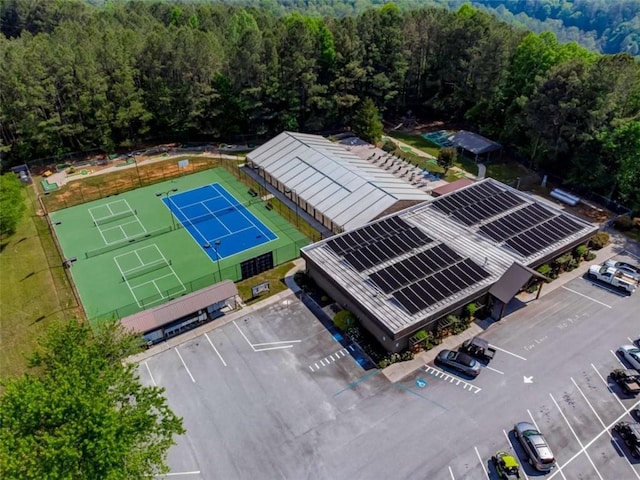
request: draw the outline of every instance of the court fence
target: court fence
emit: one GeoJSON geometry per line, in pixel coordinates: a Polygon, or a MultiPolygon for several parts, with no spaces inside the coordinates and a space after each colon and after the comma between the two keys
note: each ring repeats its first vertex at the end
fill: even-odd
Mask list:
{"type": "MultiPolygon", "coordinates": [[[[157,294],[148,298],[138,299],[138,303],[133,303],[125,305],[111,311],[102,312],[89,315],[89,318],[93,320],[98,319],[120,319],[146,309],[155,307],[174,299],[210,286],[223,280],[229,279],[235,282],[242,279],[241,264],[232,265],[218,270],[216,264],[212,263],[210,273],[190,281],[183,283],[186,289],[178,292],[171,290],[161,292],[164,297],[160,303],[157,294]]],[[[308,243],[305,239],[297,242],[293,242],[277,249],[273,250],[273,260],[274,266],[282,265],[299,257],[300,249],[308,243]]]]}

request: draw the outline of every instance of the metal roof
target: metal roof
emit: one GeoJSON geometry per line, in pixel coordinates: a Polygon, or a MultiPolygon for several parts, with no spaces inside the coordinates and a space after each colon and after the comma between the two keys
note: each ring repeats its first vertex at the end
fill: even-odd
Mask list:
{"type": "MultiPolygon", "coordinates": [[[[597,231],[597,226],[557,209],[552,214],[568,218],[580,226],[579,230],[556,241],[525,258],[502,241],[497,241],[483,233],[479,228],[486,223],[537,203],[535,198],[489,178],[457,191],[431,200],[386,217],[368,225],[310,245],[302,249],[303,257],[323,272],[367,312],[369,316],[397,337],[409,333],[449,312],[453,308],[485,293],[515,262],[530,266],[587,238],[597,231]],[[391,271],[390,266],[399,266],[401,271],[405,271],[400,264],[407,259],[440,255],[444,251],[458,265],[473,263],[485,275],[475,283],[461,282],[459,289],[415,313],[405,307],[394,297],[400,289],[418,282],[432,282],[425,290],[437,289],[453,290],[445,282],[452,279],[444,279],[435,272],[422,279],[414,279],[410,273],[403,278],[404,285],[393,292],[380,288],[375,281],[382,270],[391,271]],[[520,203],[509,204],[489,218],[485,218],[480,224],[469,225],[436,207],[436,203],[479,185],[516,197],[520,203]],[[418,227],[427,238],[417,247],[413,243],[403,250],[386,244],[399,242],[390,233],[379,246],[392,252],[387,255],[380,253],[381,262],[372,266],[365,264],[358,267],[349,263],[348,242],[343,241],[350,236],[363,239],[363,252],[367,243],[367,231],[390,231],[388,224],[391,218],[398,218],[411,227],[418,227]],[[336,245],[343,245],[345,251],[340,250],[336,245]]],[[[435,261],[436,266],[443,263],[435,261]]],[[[449,267],[444,265],[440,271],[449,267]]]]}
{"type": "Polygon", "coordinates": [[[235,285],[232,281],[226,280],[221,282],[173,300],[161,305],[126,317],[121,320],[123,326],[138,333],[146,333],[164,326],[174,321],[219,302],[238,295],[238,291],[235,285]]]}
{"type": "Polygon", "coordinates": [[[475,133],[461,130],[449,138],[453,143],[462,148],[475,154],[482,154],[501,149],[501,145],[475,133]]]}
{"type": "Polygon", "coordinates": [[[247,155],[249,161],[262,168],[274,179],[282,183],[287,190],[294,190],[296,195],[345,230],[361,226],[375,218],[400,201],[414,201],[419,202],[429,199],[429,195],[400,178],[372,163],[353,154],[345,146],[329,141],[322,136],[290,132],[283,132],[247,155]]]}
{"type": "Polygon", "coordinates": [[[436,197],[441,196],[467,186],[471,185],[475,182],[470,179],[465,177],[443,185],[439,187],[432,189],[431,196],[436,197]]]}

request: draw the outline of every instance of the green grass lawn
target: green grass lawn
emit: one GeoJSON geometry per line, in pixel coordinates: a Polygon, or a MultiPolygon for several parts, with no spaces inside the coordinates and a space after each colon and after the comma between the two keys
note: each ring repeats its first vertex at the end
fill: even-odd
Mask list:
{"type": "Polygon", "coordinates": [[[515,184],[518,177],[523,177],[532,173],[526,169],[523,165],[515,162],[508,163],[492,164],[487,165],[487,172],[486,176],[508,184],[515,184]]]}
{"type": "Polygon", "coordinates": [[[240,296],[247,305],[264,299],[281,292],[288,288],[284,280],[286,273],[294,267],[294,262],[289,262],[250,278],[236,283],[240,296]],[[270,285],[270,289],[268,293],[264,293],[252,299],[251,296],[251,290],[253,286],[268,281],[270,285]]]}
{"type": "Polygon", "coordinates": [[[437,157],[440,150],[438,146],[420,135],[412,134],[401,132],[394,131],[385,134],[391,138],[395,138],[415,148],[431,155],[437,157]]]}
{"type": "Polygon", "coordinates": [[[0,377],[20,375],[26,369],[26,359],[36,346],[37,340],[49,324],[80,316],[82,311],[78,308],[44,217],[36,215],[34,204],[34,194],[30,187],[23,192],[26,209],[23,218],[18,224],[16,233],[0,241],[0,268],[2,275],[0,282],[0,377]]]}

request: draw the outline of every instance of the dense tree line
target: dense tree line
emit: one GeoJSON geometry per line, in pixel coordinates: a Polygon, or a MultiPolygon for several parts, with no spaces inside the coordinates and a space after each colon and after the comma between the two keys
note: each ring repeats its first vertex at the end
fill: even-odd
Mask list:
{"type": "Polygon", "coordinates": [[[570,183],[620,198],[639,207],[640,166],[633,156],[639,144],[640,64],[630,54],[598,55],[572,43],[562,45],[552,33],[533,34],[517,29],[465,4],[455,12],[434,8],[403,11],[391,4],[346,17],[311,17],[296,13],[279,17],[266,10],[207,4],[182,4],[139,2],[111,3],[100,9],[74,2],[35,2],[38,8],[26,10],[27,0],[9,0],[4,3],[0,58],[0,136],[9,162],[98,147],[110,150],[117,146],[132,145],[152,135],[207,135],[227,139],[239,134],[272,135],[284,129],[318,132],[350,126],[368,97],[387,120],[412,113],[461,121],[519,151],[537,169],[565,177],[570,183]]]}

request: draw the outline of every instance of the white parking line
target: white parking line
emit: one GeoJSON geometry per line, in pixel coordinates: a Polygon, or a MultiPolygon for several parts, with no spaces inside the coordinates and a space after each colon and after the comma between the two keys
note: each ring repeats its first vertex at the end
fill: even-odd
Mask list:
{"type": "Polygon", "coordinates": [[[502,375],[504,375],[504,372],[501,371],[496,369],[489,366],[486,366],[484,367],[492,371],[493,371],[502,375]]]}
{"type": "MultiPolygon", "coordinates": [[[[345,348],[326,356],[322,359],[318,360],[323,367],[328,366],[333,363],[347,356],[347,352],[345,348]]],[[[316,370],[320,369],[317,362],[314,363],[316,370]]],[[[313,365],[308,367],[313,371],[314,371],[313,365]]]]}
{"type": "Polygon", "coordinates": [[[157,385],[153,376],[148,365],[147,361],[145,361],[144,364],[146,367],[149,375],[154,386],[158,386],[157,385]]]}
{"type": "Polygon", "coordinates": [[[198,475],[202,472],[198,471],[191,471],[187,472],[181,472],[169,473],[153,475],[157,478],[161,478],[169,476],[173,476],[194,475],[198,475]]]}
{"type": "MultiPolygon", "coordinates": [[[[591,440],[580,450],[575,454],[567,461],[564,464],[565,467],[572,462],[582,454],[584,450],[588,448],[595,442],[604,434],[609,432],[609,431],[613,426],[624,418],[631,411],[636,408],[640,405],[640,400],[633,404],[630,408],[625,409],[624,413],[619,416],[604,429],[599,433],[591,440]]],[[[559,473],[562,472],[558,471],[551,474],[546,480],[549,480],[559,473]]]]}
{"type": "Polygon", "coordinates": [[[625,409],[625,406],[615,393],[605,378],[604,378],[593,364],[591,364],[592,367],[596,373],[605,385],[610,392],[618,402],[623,409],[625,409]]]}
{"type": "Polygon", "coordinates": [[[455,480],[455,478],[452,471],[451,467],[449,465],[448,469],[449,467],[449,472],[451,476],[451,479],[454,480],[455,480]]]}
{"type": "Polygon", "coordinates": [[[634,340],[633,340],[629,337],[627,337],[627,338],[631,344],[634,344],[635,343],[634,340]]]}
{"type": "Polygon", "coordinates": [[[474,449],[479,460],[481,466],[488,480],[490,480],[490,478],[489,476],[483,460],[479,453],[478,449],[474,445],[474,449]]]}
{"type": "Polygon", "coordinates": [[[254,352],[256,351],[253,345],[248,339],[246,336],[238,326],[234,319],[233,323],[236,327],[239,332],[240,332],[242,336],[252,349],[254,352]]]}
{"type": "MultiPolygon", "coordinates": [[[[549,395],[571,432],[581,448],[585,448],[577,435],[564,413],[551,393],[549,395]]],[[[602,476],[595,465],[587,451],[588,450],[584,450],[585,455],[591,464],[600,480],[603,480],[602,476]]]]}
{"type": "MultiPolygon", "coordinates": [[[[511,449],[514,453],[514,457],[515,455],[515,449],[509,437],[507,432],[503,428],[503,433],[506,439],[508,444],[510,445],[511,449]]],[[[521,473],[524,475],[525,479],[525,480],[529,480],[527,475],[523,468],[522,467],[521,473]]]]}
{"type": "Polygon", "coordinates": [[[483,389],[451,375],[447,373],[429,365],[424,365],[424,371],[428,374],[440,378],[446,381],[447,380],[451,383],[457,380],[456,386],[462,384],[463,390],[469,388],[469,391],[475,394],[479,393],[483,389]]]}
{"type": "MultiPolygon", "coordinates": [[[[606,427],[603,421],[580,388],[573,378],[571,376],[571,380],[585,401],[589,406],[596,417],[604,429],[606,427]]],[[[607,430],[609,436],[616,444],[621,452],[624,451],[618,441],[613,435],[610,430],[607,430]]],[[[640,475],[634,468],[629,460],[626,455],[623,455],[627,462],[630,467],[634,473],[637,479],[640,479],[640,475]]]]}
{"type": "Polygon", "coordinates": [[[182,363],[190,377],[193,383],[195,383],[194,377],[192,375],[186,364],[183,359],[177,347],[174,347],[174,348],[180,359],[182,363]]]}
{"type": "MultiPolygon", "coordinates": [[[[527,412],[532,422],[536,429],[540,432],[540,429],[537,424],[534,418],[529,409],[527,409],[527,412]]],[[[562,467],[558,464],[557,463],[558,468],[558,472],[560,473],[564,480],[566,480],[566,478],[563,472],[562,471],[562,467]]]]}
{"type": "Polygon", "coordinates": [[[290,340],[286,341],[281,341],[267,342],[263,343],[251,344],[255,347],[268,345],[287,344],[295,343],[299,343],[302,341],[300,340],[290,340]]]}
{"type": "Polygon", "coordinates": [[[627,368],[625,364],[624,364],[616,353],[612,350],[610,350],[611,353],[617,361],[622,367],[622,368],[626,369],[627,368]]]}
{"type": "Polygon", "coordinates": [[[565,286],[562,286],[562,288],[571,292],[578,295],[590,300],[603,306],[610,309],[612,308],[611,306],[593,298],[581,293],[569,288],[565,286]]]}
{"type": "Polygon", "coordinates": [[[495,349],[503,352],[513,356],[520,359],[524,361],[527,359],[517,354],[513,353],[509,351],[496,346],[497,345],[491,344],[490,343],[490,347],[495,348],[495,349]]]}
{"type": "Polygon", "coordinates": [[[624,254],[635,258],[639,260],[640,260],[640,257],[626,250],[622,252],[624,254]]]}
{"type": "Polygon", "coordinates": [[[217,355],[225,367],[227,367],[227,365],[225,361],[222,357],[218,350],[216,348],[213,343],[209,337],[207,333],[205,333],[205,336],[214,350],[217,355]]]}
{"type": "Polygon", "coordinates": [[[255,347],[254,350],[255,352],[259,352],[273,350],[277,350],[291,348],[294,346],[292,345],[284,345],[282,346],[277,346],[266,348],[256,349],[255,347]]]}

